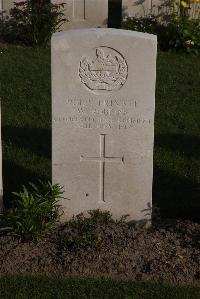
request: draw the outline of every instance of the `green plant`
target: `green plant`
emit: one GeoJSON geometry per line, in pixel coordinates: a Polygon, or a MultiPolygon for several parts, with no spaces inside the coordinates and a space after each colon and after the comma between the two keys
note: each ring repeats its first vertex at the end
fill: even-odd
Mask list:
{"type": "Polygon", "coordinates": [[[58,201],[62,197],[63,191],[61,187],[57,184],[53,185],[49,182],[44,182],[40,181],[39,187],[29,182],[30,186],[29,189],[24,186],[22,191],[18,193],[14,193],[18,198],[15,202],[15,206],[9,210],[5,210],[3,214],[0,214],[0,232],[9,235],[13,235],[19,237],[24,241],[33,241],[37,240],[43,236],[48,232],[54,228],[58,220],[60,215],[60,211],[58,201]]]}
{"type": "Polygon", "coordinates": [[[160,50],[167,51],[171,50],[172,51],[178,51],[191,52],[199,55],[200,45],[200,20],[195,20],[187,18],[189,17],[184,17],[178,16],[172,20],[172,19],[166,23],[167,22],[161,22],[158,17],[152,16],[146,16],[144,17],[133,17],[125,19],[122,23],[122,28],[125,29],[138,31],[142,32],[146,32],[152,34],[156,34],[158,38],[158,46],[160,50]]]}
{"type": "Polygon", "coordinates": [[[195,2],[199,2],[199,0],[192,0],[180,1],[169,0],[162,2],[158,9],[158,13],[156,16],[151,14],[143,17],[129,17],[124,19],[122,23],[122,28],[125,29],[139,31],[157,35],[158,39],[158,46],[160,50],[167,51],[181,51],[191,53],[199,54],[200,46],[200,22],[199,18],[195,19],[191,19],[189,14],[190,8],[190,4],[195,2]]]}
{"type": "Polygon", "coordinates": [[[66,20],[63,12],[64,4],[53,4],[48,0],[29,0],[16,3],[14,3],[14,8],[10,10],[10,18],[8,21],[8,34],[12,39],[14,36],[15,41],[20,42],[29,46],[33,46],[46,47],[49,43],[52,34],[59,29],[66,20]]]}
{"type": "Polygon", "coordinates": [[[176,50],[177,51],[192,52],[198,55],[200,48],[200,22],[199,18],[193,19],[190,17],[190,13],[191,5],[200,1],[198,0],[188,0],[184,1],[174,0],[168,0],[163,3],[164,8],[169,8],[170,13],[168,14],[169,18],[166,20],[166,15],[163,11],[159,15],[160,23],[164,25],[162,34],[158,33],[159,41],[163,43],[167,41],[168,45],[168,49],[176,50]]]}
{"type": "Polygon", "coordinates": [[[158,21],[156,17],[152,15],[147,15],[143,17],[128,17],[123,20],[121,25],[123,29],[134,30],[134,31],[145,32],[154,34],[157,30],[158,25],[158,21]]]}
{"type": "Polygon", "coordinates": [[[80,214],[75,217],[70,221],[67,223],[67,227],[70,231],[70,233],[65,236],[64,241],[65,245],[72,248],[82,248],[89,247],[96,248],[100,246],[103,240],[103,237],[96,231],[97,227],[114,221],[110,212],[106,211],[104,212],[97,209],[98,210],[94,210],[88,211],[89,216],[85,218],[84,214],[80,214]]]}
{"type": "Polygon", "coordinates": [[[178,43],[177,41],[179,47],[187,52],[192,52],[198,54],[199,54],[200,48],[200,20],[191,20],[186,17],[184,18],[180,18],[179,23],[178,21],[179,37],[178,43]]]}

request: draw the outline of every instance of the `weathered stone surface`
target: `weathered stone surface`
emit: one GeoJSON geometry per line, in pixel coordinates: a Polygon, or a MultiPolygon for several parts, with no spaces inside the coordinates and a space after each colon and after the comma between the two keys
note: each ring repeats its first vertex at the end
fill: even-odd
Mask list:
{"type": "Polygon", "coordinates": [[[114,29],[82,29],[53,34],[52,43],[52,71],[53,121],[52,125],[53,135],[52,152],[53,182],[64,186],[66,199],[61,201],[64,208],[64,217],[69,218],[74,215],[89,210],[99,208],[103,210],[109,210],[116,218],[126,214],[130,215],[130,220],[147,220],[151,218],[151,207],[153,164],[154,108],[155,98],[156,56],[156,37],[148,34],[114,29]]]}
{"type": "Polygon", "coordinates": [[[60,4],[61,3],[65,3],[65,9],[64,11],[66,16],[68,20],[63,26],[62,29],[73,29],[82,28],[103,27],[107,27],[108,15],[108,0],[64,0],[66,1],[58,0],[51,0],[53,4],[54,3],[60,4]]]}

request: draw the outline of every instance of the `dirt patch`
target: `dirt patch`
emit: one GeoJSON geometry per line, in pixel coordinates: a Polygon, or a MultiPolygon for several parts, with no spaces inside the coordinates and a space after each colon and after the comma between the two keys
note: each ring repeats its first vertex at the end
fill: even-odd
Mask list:
{"type": "Polygon", "coordinates": [[[175,283],[195,283],[200,281],[200,224],[187,221],[183,222],[164,222],[157,223],[157,224],[148,229],[134,227],[124,223],[120,224],[112,223],[100,226],[96,229],[96,233],[102,237],[102,243],[95,248],[88,247],[78,249],[67,247],[64,241],[65,236],[73,233],[68,229],[60,227],[45,239],[37,243],[21,243],[18,239],[4,236],[0,238],[0,274],[10,273],[54,275],[64,276],[75,275],[84,276],[98,276],[133,279],[140,280],[148,280],[167,281],[175,283]]]}

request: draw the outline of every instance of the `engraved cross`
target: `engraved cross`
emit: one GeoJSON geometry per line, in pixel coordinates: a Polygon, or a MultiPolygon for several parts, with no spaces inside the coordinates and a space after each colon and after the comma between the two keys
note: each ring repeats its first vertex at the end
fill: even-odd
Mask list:
{"type": "Polygon", "coordinates": [[[119,163],[121,162],[124,163],[124,156],[122,157],[106,157],[105,152],[105,134],[100,134],[100,156],[98,157],[86,157],[82,155],[80,157],[80,161],[83,162],[99,162],[100,166],[100,176],[99,199],[99,203],[103,203],[105,202],[104,195],[104,188],[105,170],[105,163],[109,162],[114,163],[112,162],[119,163]]]}

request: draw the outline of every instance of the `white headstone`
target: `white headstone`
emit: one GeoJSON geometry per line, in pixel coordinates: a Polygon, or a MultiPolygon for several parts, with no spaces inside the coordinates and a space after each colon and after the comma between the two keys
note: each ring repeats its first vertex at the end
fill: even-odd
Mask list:
{"type": "Polygon", "coordinates": [[[157,43],[156,36],[130,31],[114,29],[82,29],[53,34],[52,42],[52,72],[53,122],[52,126],[53,134],[52,154],[53,182],[64,186],[66,199],[62,200],[65,218],[69,218],[77,214],[88,210],[97,209],[108,210],[117,218],[123,215],[130,214],[130,220],[147,220],[151,218],[151,208],[153,165],[154,108],[155,98],[156,56],[157,43]]]}
{"type": "Polygon", "coordinates": [[[61,3],[65,3],[64,10],[64,12],[68,21],[63,25],[62,29],[88,28],[97,27],[107,27],[108,15],[108,0],[64,0],[66,1],[58,0],[51,0],[52,3],[60,4],[61,3]]]}

